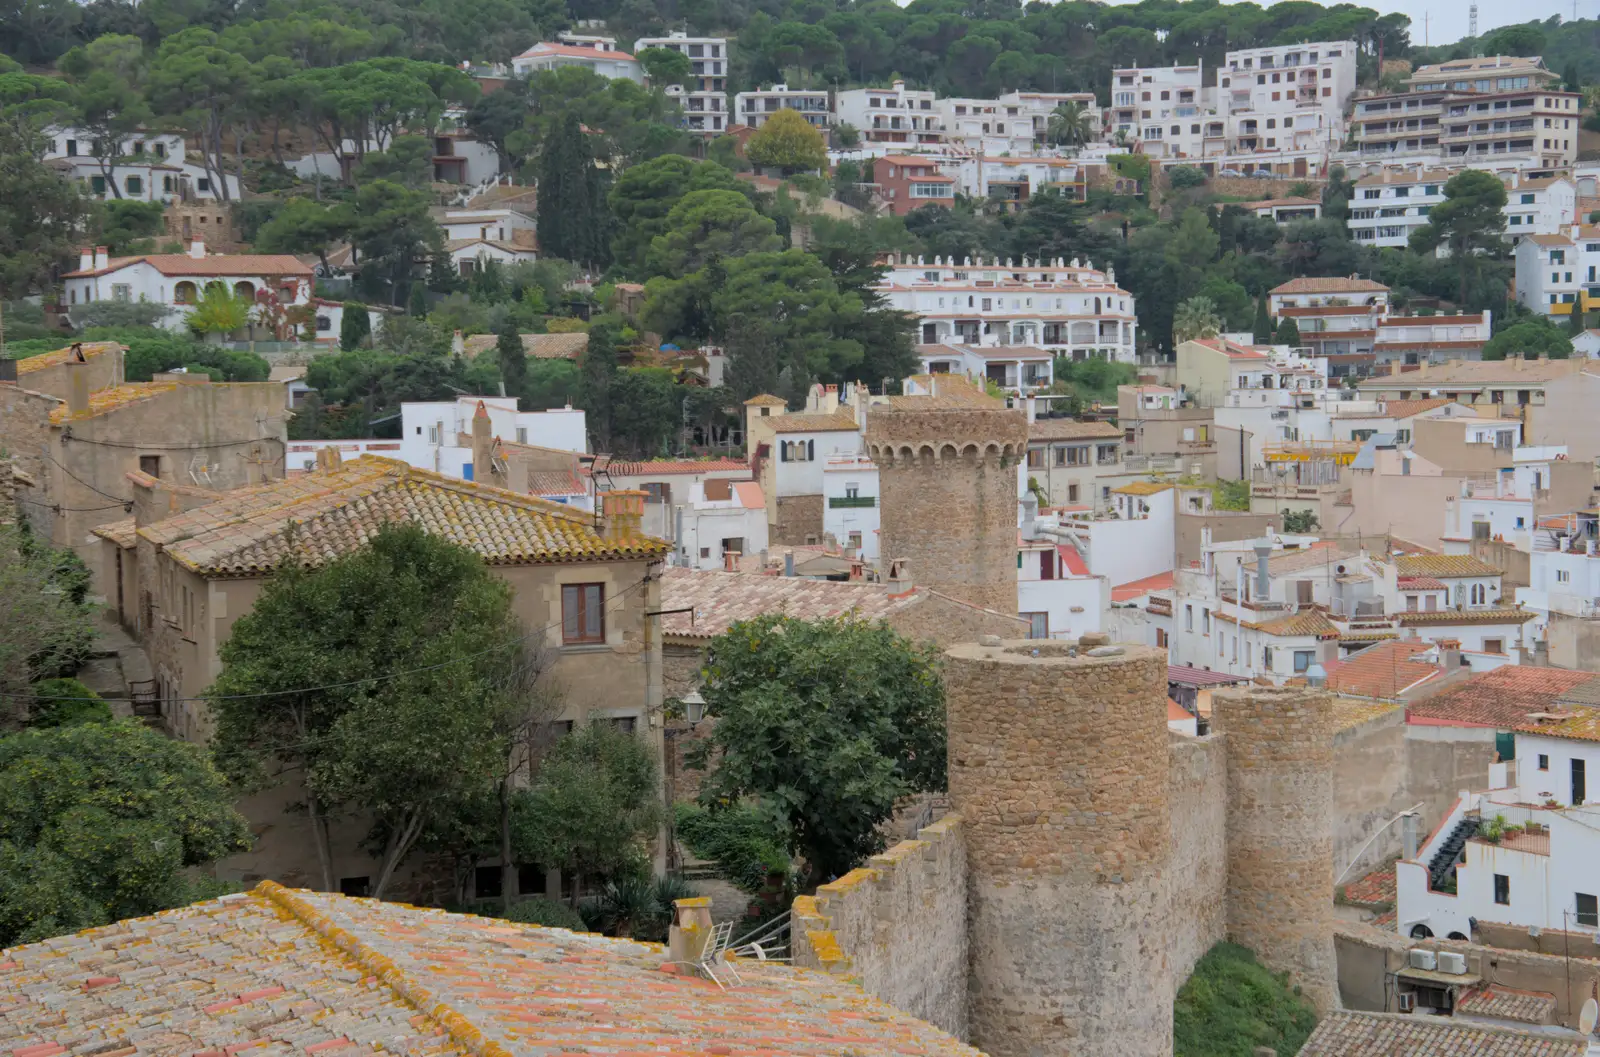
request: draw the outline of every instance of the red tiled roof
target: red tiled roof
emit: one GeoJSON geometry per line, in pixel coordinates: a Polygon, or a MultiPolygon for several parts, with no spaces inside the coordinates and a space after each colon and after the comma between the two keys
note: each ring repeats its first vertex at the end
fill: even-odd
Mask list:
{"type": "Polygon", "coordinates": [[[1172,589],[1174,585],[1174,571],[1166,571],[1143,579],[1112,586],[1112,601],[1124,601],[1144,595],[1152,591],[1172,589]]]}
{"type": "Polygon", "coordinates": [[[749,471],[749,465],[741,460],[723,458],[704,460],[651,460],[639,462],[612,462],[605,470],[612,476],[641,476],[695,474],[736,471],[749,471]]]}
{"type": "Polygon", "coordinates": [[[1388,292],[1388,287],[1368,279],[1325,277],[1309,277],[1291,280],[1272,289],[1270,294],[1309,294],[1355,292],[1388,292]]]}
{"type": "Polygon", "coordinates": [[[1167,707],[1167,717],[1168,723],[1186,721],[1196,718],[1174,700],[1169,697],[1167,707]]]}
{"type": "Polygon", "coordinates": [[[1208,686],[1249,682],[1247,678],[1226,673],[1216,672],[1190,666],[1168,664],[1168,682],[1196,686],[1208,686]]]}
{"type": "Polygon", "coordinates": [[[1394,699],[1428,681],[1442,676],[1445,672],[1439,665],[1410,659],[1417,654],[1429,650],[1430,644],[1413,641],[1402,642],[1390,641],[1368,647],[1342,660],[1324,662],[1328,689],[1349,696],[1380,699],[1394,699]]]}
{"type": "Polygon", "coordinates": [[[1072,575],[1083,576],[1089,575],[1089,569],[1081,556],[1075,547],[1069,544],[1058,544],[1057,549],[1066,568],[1072,575]]]}
{"type": "Polygon", "coordinates": [[[198,258],[183,254],[154,254],[111,259],[105,268],[76,271],[64,274],[63,278],[90,277],[105,274],[144,261],[166,276],[186,277],[223,276],[289,276],[311,278],[314,270],[291,255],[273,255],[219,254],[198,258]]]}
{"type": "Polygon", "coordinates": [[[1454,402],[1447,398],[1429,398],[1416,400],[1391,400],[1383,402],[1382,417],[1399,418],[1406,418],[1445,406],[1454,402]]]}
{"type": "Polygon", "coordinates": [[[1442,581],[1428,577],[1398,577],[1397,586],[1403,589],[1408,588],[1416,590],[1445,590],[1449,587],[1442,581]]]}
{"type": "Polygon", "coordinates": [[[1467,681],[1408,707],[1408,723],[1513,729],[1523,726],[1531,713],[1548,711],[1564,693],[1595,678],[1593,673],[1519,665],[1507,665],[1471,676],[1467,681]]]}
{"type": "Polygon", "coordinates": [[[563,43],[541,42],[534,45],[516,57],[525,58],[545,56],[565,56],[585,58],[617,59],[634,61],[634,56],[626,52],[616,49],[606,50],[563,43]]]}

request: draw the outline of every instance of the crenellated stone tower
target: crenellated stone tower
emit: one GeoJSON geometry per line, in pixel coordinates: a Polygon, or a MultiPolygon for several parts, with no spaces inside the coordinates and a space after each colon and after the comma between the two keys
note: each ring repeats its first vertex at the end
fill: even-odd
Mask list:
{"type": "Polygon", "coordinates": [[[898,560],[908,566],[911,581],[969,603],[1003,613],[1017,613],[1017,507],[1020,488],[1018,466],[1026,455],[1028,430],[1025,412],[1009,408],[962,377],[935,375],[922,392],[896,397],[868,411],[866,437],[867,451],[880,470],[880,557],[886,575],[898,560]]]}

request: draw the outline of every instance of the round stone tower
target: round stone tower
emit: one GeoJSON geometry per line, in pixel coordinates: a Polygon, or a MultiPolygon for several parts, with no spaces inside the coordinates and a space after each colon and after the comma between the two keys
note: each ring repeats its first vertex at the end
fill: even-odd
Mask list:
{"type": "Polygon", "coordinates": [[[1028,428],[1025,414],[980,391],[963,377],[935,376],[933,392],[891,398],[888,405],[873,407],[867,416],[866,448],[879,469],[881,562],[886,576],[900,561],[914,584],[934,589],[971,604],[1009,614],[1017,613],[1017,511],[1020,487],[1018,465],[1026,456],[1028,428]]]}
{"type": "Polygon", "coordinates": [[[994,1057],[1166,1057],[1172,1053],[1173,983],[1168,957],[1169,739],[1166,716],[1167,651],[1135,644],[1091,650],[1058,640],[989,641],[987,645],[957,645],[946,652],[949,788],[953,809],[964,818],[968,847],[971,1042],[994,1057]]]}
{"type": "Polygon", "coordinates": [[[1259,687],[1213,693],[1213,719],[1225,742],[1227,763],[1227,930],[1231,940],[1252,949],[1266,966],[1288,973],[1321,1013],[1337,1008],[1337,979],[1333,932],[1333,713],[1331,696],[1316,689],[1259,687]]]}

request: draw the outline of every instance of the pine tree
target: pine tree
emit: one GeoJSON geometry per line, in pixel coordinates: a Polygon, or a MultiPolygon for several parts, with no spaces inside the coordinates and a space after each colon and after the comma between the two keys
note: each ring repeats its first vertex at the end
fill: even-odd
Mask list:
{"type": "Polygon", "coordinates": [[[414,281],[411,285],[408,306],[408,315],[414,318],[424,318],[428,313],[428,304],[426,294],[426,285],[419,281],[414,281]]]}
{"type": "Polygon", "coordinates": [[[500,374],[507,395],[520,398],[524,393],[527,382],[527,357],[516,322],[512,314],[508,313],[498,332],[496,347],[500,374]]]}
{"type": "Polygon", "coordinates": [[[1258,301],[1253,327],[1253,341],[1257,344],[1268,344],[1273,342],[1273,329],[1268,311],[1266,300],[1264,298],[1258,301]]]}
{"type": "Polygon", "coordinates": [[[1300,346],[1302,342],[1298,327],[1293,318],[1285,315],[1280,321],[1274,336],[1274,343],[1279,345],[1300,346]]]}
{"type": "Polygon", "coordinates": [[[349,351],[362,347],[370,336],[370,321],[366,305],[360,302],[351,301],[343,303],[343,309],[340,333],[340,350],[349,351]]]}

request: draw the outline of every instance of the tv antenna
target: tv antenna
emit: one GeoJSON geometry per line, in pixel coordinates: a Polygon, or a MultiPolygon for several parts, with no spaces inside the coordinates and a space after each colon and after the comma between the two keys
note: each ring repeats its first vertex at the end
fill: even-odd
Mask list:
{"type": "Polygon", "coordinates": [[[1478,5],[1475,3],[1470,6],[1469,13],[1469,37],[1475,40],[1478,35],[1478,5]]]}

